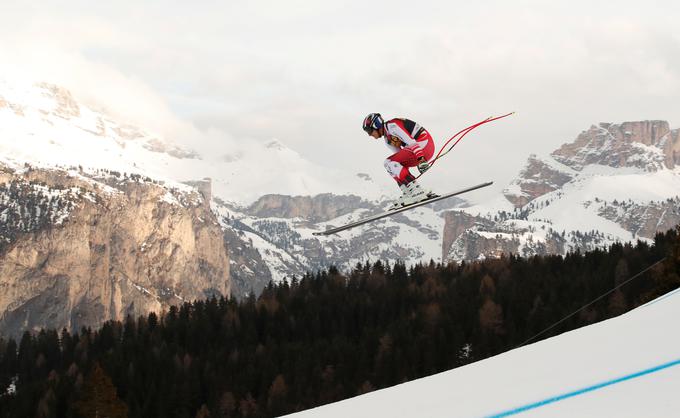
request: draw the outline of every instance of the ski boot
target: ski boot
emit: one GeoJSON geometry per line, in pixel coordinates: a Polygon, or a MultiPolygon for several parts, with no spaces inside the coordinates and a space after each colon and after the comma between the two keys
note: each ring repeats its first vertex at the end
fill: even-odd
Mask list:
{"type": "Polygon", "coordinates": [[[392,205],[389,210],[393,210],[404,207],[426,200],[436,197],[438,197],[438,195],[428,190],[423,188],[414,180],[406,185],[401,185],[399,186],[402,191],[402,195],[392,205]]]}
{"type": "Polygon", "coordinates": [[[406,204],[407,206],[416,203],[436,197],[438,197],[438,195],[429,190],[422,187],[414,180],[407,185],[409,198],[407,199],[406,204]]]}
{"type": "Polygon", "coordinates": [[[408,192],[409,194],[408,185],[402,184],[398,186],[402,192],[402,196],[401,194],[397,199],[391,206],[388,210],[393,210],[406,206],[406,202],[408,198],[408,192]]]}

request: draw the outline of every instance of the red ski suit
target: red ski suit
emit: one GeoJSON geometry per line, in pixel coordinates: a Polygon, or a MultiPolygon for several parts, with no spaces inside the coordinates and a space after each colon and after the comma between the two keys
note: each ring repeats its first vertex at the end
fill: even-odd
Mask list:
{"type": "Polygon", "coordinates": [[[396,180],[399,185],[408,184],[416,178],[409,172],[409,167],[417,166],[419,157],[424,157],[426,161],[433,157],[435,148],[433,139],[427,130],[415,122],[408,119],[400,118],[395,118],[384,123],[384,137],[386,145],[395,153],[385,160],[384,165],[389,174],[396,180]]]}

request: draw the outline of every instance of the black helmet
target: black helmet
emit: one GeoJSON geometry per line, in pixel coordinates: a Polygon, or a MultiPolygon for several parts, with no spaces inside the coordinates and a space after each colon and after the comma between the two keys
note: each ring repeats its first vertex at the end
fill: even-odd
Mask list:
{"type": "Polygon", "coordinates": [[[370,113],[364,120],[362,126],[363,130],[370,134],[374,130],[378,130],[383,127],[384,123],[383,119],[379,113],[370,113]]]}

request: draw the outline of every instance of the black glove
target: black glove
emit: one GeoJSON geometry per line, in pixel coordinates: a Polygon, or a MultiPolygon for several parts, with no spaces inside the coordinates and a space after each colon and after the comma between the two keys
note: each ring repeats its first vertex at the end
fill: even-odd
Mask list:
{"type": "Polygon", "coordinates": [[[401,148],[402,144],[402,141],[396,136],[389,136],[387,142],[391,145],[398,148],[401,148]]]}
{"type": "Polygon", "coordinates": [[[417,166],[418,169],[421,174],[428,170],[430,167],[429,163],[423,158],[418,160],[420,161],[419,162],[417,166]]]}

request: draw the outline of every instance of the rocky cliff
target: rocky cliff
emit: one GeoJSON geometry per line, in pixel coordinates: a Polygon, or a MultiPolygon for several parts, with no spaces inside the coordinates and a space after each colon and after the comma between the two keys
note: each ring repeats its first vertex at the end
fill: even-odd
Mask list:
{"type": "Polygon", "coordinates": [[[336,218],[361,208],[368,208],[372,206],[369,203],[357,196],[338,196],[331,194],[322,194],[314,196],[296,196],[274,195],[269,194],[261,197],[246,209],[249,214],[259,217],[301,218],[314,223],[336,218]]]}
{"type": "Polygon", "coordinates": [[[83,326],[97,326],[109,319],[121,319],[163,309],[186,301],[213,295],[230,295],[229,262],[222,230],[200,194],[187,187],[171,188],[137,175],[128,176],[113,172],[82,173],[77,171],[0,166],[0,333],[12,335],[45,327],[77,329],[83,326]]]}
{"type": "Polygon", "coordinates": [[[672,130],[666,121],[639,121],[618,124],[602,123],[580,133],[574,141],[565,144],[547,156],[530,156],[517,178],[510,183],[503,193],[506,201],[491,206],[452,211],[444,214],[445,222],[443,234],[442,260],[472,259],[509,253],[524,255],[552,253],[562,254],[571,250],[588,250],[614,242],[641,239],[651,240],[657,232],[664,231],[680,223],[680,138],[680,129],[672,130]]]}
{"type": "Polygon", "coordinates": [[[602,123],[582,132],[575,141],[564,145],[551,154],[556,160],[576,170],[582,170],[585,166],[595,164],[617,168],[628,167],[640,168],[649,171],[657,171],[664,168],[673,170],[680,161],[680,150],[679,129],[671,130],[667,121],[649,121],[625,122],[620,124],[602,123]]]}
{"type": "Polygon", "coordinates": [[[574,178],[574,173],[566,167],[556,167],[542,160],[535,155],[531,155],[528,160],[524,168],[520,173],[517,179],[504,192],[505,197],[517,208],[521,208],[531,201],[540,196],[557,190],[574,178]]]}

